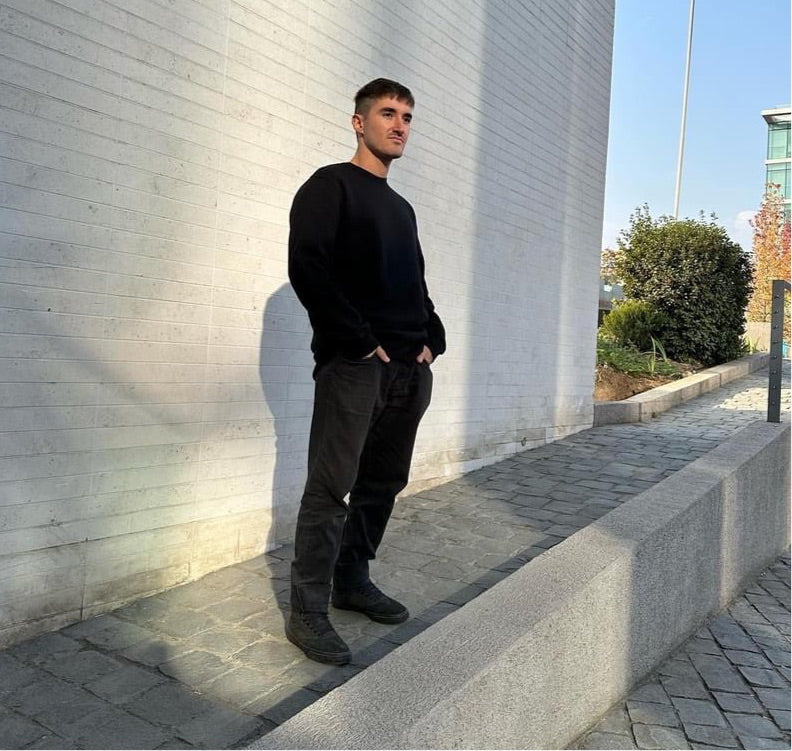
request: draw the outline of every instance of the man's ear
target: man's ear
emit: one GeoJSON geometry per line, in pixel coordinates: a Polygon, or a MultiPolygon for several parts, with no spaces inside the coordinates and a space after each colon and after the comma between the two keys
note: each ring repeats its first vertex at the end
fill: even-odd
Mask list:
{"type": "Polygon", "coordinates": [[[364,128],[364,118],[360,113],[356,113],[352,115],[351,121],[354,129],[357,135],[362,135],[364,128]]]}

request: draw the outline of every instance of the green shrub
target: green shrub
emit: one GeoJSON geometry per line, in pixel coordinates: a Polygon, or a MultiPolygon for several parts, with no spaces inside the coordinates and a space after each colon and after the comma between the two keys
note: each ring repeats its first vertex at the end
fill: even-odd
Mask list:
{"type": "Polygon", "coordinates": [[[749,258],[739,245],[731,241],[723,228],[712,221],[684,219],[678,220],[665,216],[653,220],[647,206],[632,214],[630,228],[619,237],[616,267],[628,298],[647,302],[666,316],[666,321],[656,336],[663,344],[669,356],[677,360],[696,360],[708,367],[741,356],[745,309],[751,290],[751,270],[749,258]]]}
{"type": "Polygon", "coordinates": [[[632,345],[621,345],[600,334],[597,340],[597,364],[634,376],[659,376],[675,378],[682,376],[681,368],[675,363],[666,361],[662,352],[658,352],[657,349],[645,352],[641,352],[632,345]]]}
{"type": "Polygon", "coordinates": [[[643,300],[626,300],[616,304],[613,310],[605,316],[600,330],[603,335],[622,345],[631,345],[642,351],[652,350],[653,340],[661,337],[664,326],[668,323],[666,316],[655,308],[651,303],[643,300]]]}

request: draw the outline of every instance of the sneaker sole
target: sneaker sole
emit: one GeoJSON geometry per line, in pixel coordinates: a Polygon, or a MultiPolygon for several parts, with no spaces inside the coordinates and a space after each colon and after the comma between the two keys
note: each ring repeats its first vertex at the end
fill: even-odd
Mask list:
{"type": "Polygon", "coordinates": [[[285,635],[290,642],[304,652],[307,657],[315,661],[326,664],[339,665],[343,665],[348,664],[351,660],[351,652],[337,653],[328,653],[312,649],[303,645],[292,635],[287,627],[285,630],[285,635]]]}
{"type": "Polygon", "coordinates": [[[366,616],[373,621],[388,625],[392,625],[402,623],[409,619],[409,612],[406,610],[401,613],[390,615],[385,615],[376,613],[352,606],[344,605],[339,605],[332,603],[334,608],[344,610],[358,612],[366,616]]]}

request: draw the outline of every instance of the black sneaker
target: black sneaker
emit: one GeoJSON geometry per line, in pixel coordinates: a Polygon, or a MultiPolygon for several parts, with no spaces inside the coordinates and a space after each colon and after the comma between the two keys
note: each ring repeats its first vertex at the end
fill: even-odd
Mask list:
{"type": "Polygon", "coordinates": [[[356,589],[343,590],[334,588],[332,594],[332,605],[336,608],[361,612],[374,621],[385,624],[395,624],[405,622],[409,617],[409,612],[405,606],[385,594],[370,580],[356,589]]]}
{"type": "Polygon", "coordinates": [[[319,662],[337,665],[342,665],[350,662],[351,656],[349,648],[337,633],[331,624],[327,614],[310,612],[302,613],[293,611],[285,628],[285,633],[289,641],[299,648],[311,659],[319,662]]]}

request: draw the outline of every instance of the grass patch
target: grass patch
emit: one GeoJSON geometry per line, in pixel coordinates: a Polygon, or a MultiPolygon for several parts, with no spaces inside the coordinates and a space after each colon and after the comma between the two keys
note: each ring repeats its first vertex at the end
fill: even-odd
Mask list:
{"type": "Polygon", "coordinates": [[[667,359],[661,347],[656,347],[653,351],[641,352],[637,348],[621,345],[598,335],[597,348],[597,365],[614,369],[632,376],[667,378],[679,378],[691,370],[680,364],[667,359]]]}

